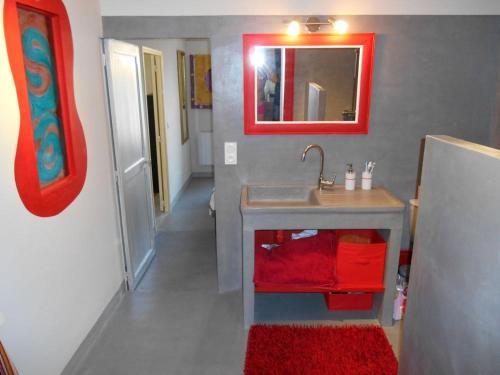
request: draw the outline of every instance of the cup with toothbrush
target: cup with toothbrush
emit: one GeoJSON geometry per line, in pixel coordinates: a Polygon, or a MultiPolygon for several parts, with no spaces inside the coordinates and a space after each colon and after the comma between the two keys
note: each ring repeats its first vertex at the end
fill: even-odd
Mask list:
{"type": "Polygon", "coordinates": [[[365,167],[362,173],[362,182],[361,184],[362,190],[370,190],[372,189],[372,185],[373,171],[376,164],[375,162],[371,161],[365,161],[365,167]]]}

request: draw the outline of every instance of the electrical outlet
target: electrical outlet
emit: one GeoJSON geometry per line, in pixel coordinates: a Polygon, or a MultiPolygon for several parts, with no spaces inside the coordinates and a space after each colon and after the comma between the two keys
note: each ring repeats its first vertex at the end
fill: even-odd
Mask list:
{"type": "Polygon", "coordinates": [[[235,142],[225,142],[224,146],[225,154],[225,164],[228,165],[236,165],[237,163],[237,143],[235,142]]]}

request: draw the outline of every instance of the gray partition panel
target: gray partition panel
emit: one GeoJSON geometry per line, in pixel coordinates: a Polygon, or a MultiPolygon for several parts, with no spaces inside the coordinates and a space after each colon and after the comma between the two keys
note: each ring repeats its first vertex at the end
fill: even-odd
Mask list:
{"type": "Polygon", "coordinates": [[[399,373],[403,375],[450,374],[500,374],[500,151],[445,136],[428,136],[425,150],[420,207],[410,281],[408,307],[404,330],[403,348],[399,373]]]}

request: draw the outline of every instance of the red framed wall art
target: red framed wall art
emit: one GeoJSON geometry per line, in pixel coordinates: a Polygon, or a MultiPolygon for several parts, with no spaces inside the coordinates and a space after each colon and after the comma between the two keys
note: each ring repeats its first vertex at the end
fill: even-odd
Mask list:
{"type": "Polygon", "coordinates": [[[78,195],[83,187],[86,175],[87,163],[86,145],[82,126],[77,111],[74,94],[73,75],[73,48],[70,24],[66,10],[61,0],[4,0],[4,24],[7,49],[11,68],[16,88],[20,114],[20,128],[15,161],[15,180],[20,197],[27,209],[35,215],[44,217],[56,215],[66,208],[78,195]]]}

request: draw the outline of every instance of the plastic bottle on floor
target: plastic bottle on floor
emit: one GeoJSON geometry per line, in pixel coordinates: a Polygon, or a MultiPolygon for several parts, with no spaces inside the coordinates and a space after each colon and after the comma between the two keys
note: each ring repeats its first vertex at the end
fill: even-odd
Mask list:
{"type": "Polygon", "coordinates": [[[406,299],[407,299],[405,291],[398,291],[398,293],[394,303],[393,319],[397,321],[402,319],[404,315],[404,312],[406,303],[406,299]]]}

